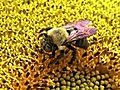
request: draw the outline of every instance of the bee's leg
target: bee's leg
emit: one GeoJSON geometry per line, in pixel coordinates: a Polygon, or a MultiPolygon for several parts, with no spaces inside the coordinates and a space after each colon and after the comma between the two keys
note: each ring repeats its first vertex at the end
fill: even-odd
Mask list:
{"type": "Polygon", "coordinates": [[[45,55],[43,51],[43,49],[39,49],[39,53],[43,55],[41,56],[42,60],[42,64],[45,60],[45,55]]]}
{"type": "Polygon", "coordinates": [[[74,63],[72,62],[75,61],[76,57],[76,48],[72,47],[74,46],[68,45],[67,46],[68,48],[72,50],[72,57],[70,62],[68,63],[70,64],[74,63]]]}
{"type": "Polygon", "coordinates": [[[39,48],[38,47],[39,53],[43,53],[43,49],[39,48]]]}
{"type": "Polygon", "coordinates": [[[54,56],[55,56],[55,52],[51,52],[53,53],[51,54],[44,52],[45,51],[41,48],[39,48],[39,53],[42,54],[42,58],[41,56],[42,60],[42,62],[43,64],[46,60],[46,58],[44,57],[48,56],[50,58],[54,56]]]}
{"type": "Polygon", "coordinates": [[[49,55],[49,58],[54,58],[55,56],[55,51],[53,51],[52,54],[49,55]]]}
{"type": "Polygon", "coordinates": [[[52,64],[58,64],[59,60],[63,57],[65,52],[63,51],[65,50],[60,50],[60,54],[51,62],[49,63],[52,64]]]}
{"type": "Polygon", "coordinates": [[[57,45],[53,44],[51,44],[51,49],[52,55],[51,53],[50,58],[54,58],[56,56],[56,52],[58,49],[57,45]]]}
{"type": "MultiPolygon", "coordinates": [[[[71,54],[72,54],[72,50],[67,50],[63,52],[65,52],[65,53],[64,57],[60,58],[58,59],[60,60],[55,59],[58,60],[52,63],[54,64],[49,64],[49,68],[53,71],[58,71],[56,72],[60,71],[67,66],[69,62],[72,57],[71,54]]],[[[60,53],[59,52],[59,54],[60,54],[60,53]]]]}
{"type": "Polygon", "coordinates": [[[79,64],[80,63],[81,63],[83,59],[82,58],[83,52],[84,54],[86,50],[82,48],[78,48],[76,52],[76,58],[79,64]]]}

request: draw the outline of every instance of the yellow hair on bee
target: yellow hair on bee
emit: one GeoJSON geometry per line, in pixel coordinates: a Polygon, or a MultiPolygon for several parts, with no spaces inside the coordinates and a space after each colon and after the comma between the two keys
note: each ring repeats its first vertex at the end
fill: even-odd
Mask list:
{"type": "Polygon", "coordinates": [[[59,28],[54,28],[50,30],[47,32],[49,36],[53,39],[53,41],[57,46],[61,46],[68,36],[68,32],[66,31],[67,30],[61,27],[59,28]]]}

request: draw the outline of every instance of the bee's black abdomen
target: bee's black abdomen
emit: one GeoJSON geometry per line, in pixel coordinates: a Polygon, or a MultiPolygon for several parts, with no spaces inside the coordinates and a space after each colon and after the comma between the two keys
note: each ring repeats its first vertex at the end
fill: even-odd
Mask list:
{"type": "Polygon", "coordinates": [[[87,49],[89,45],[87,39],[85,37],[84,39],[80,39],[76,41],[75,46],[82,48],[87,49]]]}

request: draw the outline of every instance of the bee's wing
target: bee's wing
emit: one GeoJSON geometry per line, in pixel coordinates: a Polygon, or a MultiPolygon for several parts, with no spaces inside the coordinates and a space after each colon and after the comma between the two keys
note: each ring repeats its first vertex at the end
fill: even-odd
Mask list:
{"type": "Polygon", "coordinates": [[[79,27],[80,26],[84,27],[87,26],[87,25],[93,23],[91,21],[87,20],[80,20],[82,21],[77,21],[73,26],[79,27]]]}
{"type": "Polygon", "coordinates": [[[78,29],[80,29],[82,27],[88,26],[86,25],[93,23],[91,21],[87,20],[82,20],[80,21],[79,21],[67,24],[64,26],[62,27],[74,27],[78,29]]]}
{"type": "MultiPolygon", "coordinates": [[[[76,27],[76,30],[72,30],[66,41],[64,43],[72,42],[72,41],[84,38],[88,37],[96,33],[96,29],[94,28],[88,27],[88,25],[92,23],[91,21],[87,20],[81,20],[83,21],[79,21],[72,23],[70,23],[64,26],[68,31],[67,27],[68,28],[69,28],[71,27],[75,29],[76,27]]],[[[70,29],[70,30],[71,30],[72,29],[70,29]]]]}
{"type": "Polygon", "coordinates": [[[81,29],[72,31],[71,34],[70,34],[65,42],[65,43],[72,42],[72,41],[84,38],[88,37],[96,33],[96,29],[94,28],[83,28],[81,29]]]}
{"type": "MultiPolygon", "coordinates": [[[[85,28],[81,30],[77,30],[79,31],[75,34],[77,34],[75,38],[78,39],[86,38],[87,37],[91,36],[96,33],[96,29],[94,28],[85,28]]],[[[71,35],[70,37],[72,37],[71,35]]]]}

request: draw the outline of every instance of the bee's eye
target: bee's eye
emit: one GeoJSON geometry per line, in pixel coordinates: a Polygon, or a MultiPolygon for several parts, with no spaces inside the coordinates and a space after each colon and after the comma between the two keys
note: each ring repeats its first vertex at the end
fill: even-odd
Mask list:
{"type": "Polygon", "coordinates": [[[45,51],[50,52],[52,51],[52,45],[48,44],[47,43],[44,47],[45,51]]]}
{"type": "Polygon", "coordinates": [[[47,52],[52,52],[58,49],[57,45],[56,45],[52,43],[49,43],[44,46],[44,50],[47,52]]]}

